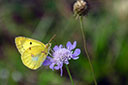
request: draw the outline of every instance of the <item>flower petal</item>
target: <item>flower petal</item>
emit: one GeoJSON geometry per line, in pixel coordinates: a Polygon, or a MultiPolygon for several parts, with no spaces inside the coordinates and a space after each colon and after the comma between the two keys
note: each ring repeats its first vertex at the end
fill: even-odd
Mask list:
{"type": "Polygon", "coordinates": [[[43,66],[47,66],[51,64],[51,62],[50,61],[46,59],[43,63],[43,66]]]}
{"type": "Polygon", "coordinates": [[[69,64],[68,60],[63,63],[68,64],[69,64]]]}
{"type": "Polygon", "coordinates": [[[64,67],[63,66],[63,61],[60,65],[60,68],[64,67]]]}
{"type": "Polygon", "coordinates": [[[46,59],[50,59],[49,60],[53,58],[49,57],[51,56],[47,56],[46,59]]]}
{"type": "Polygon", "coordinates": [[[75,48],[77,43],[75,40],[73,44],[72,45],[70,41],[68,41],[66,45],[67,49],[71,50],[75,48]]]}
{"type": "Polygon", "coordinates": [[[55,63],[52,63],[49,67],[50,69],[54,70],[54,67],[55,63]]]}
{"type": "Polygon", "coordinates": [[[73,56],[72,59],[76,60],[80,57],[73,56]]]}
{"type": "Polygon", "coordinates": [[[73,56],[78,56],[81,52],[81,50],[77,48],[77,50],[76,48],[73,54],[73,56]]]}
{"type": "Polygon", "coordinates": [[[75,48],[77,43],[78,42],[74,41],[72,47],[72,49],[71,50],[75,48]]]}
{"type": "Polygon", "coordinates": [[[53,50],[55,51],[59,49],[60,48],[56,45],[57,46],[54,46],[53,50]]]}
{"type": "Polygon", "coordinates": [[[56,66],[55,65],[54,69],[59,70],[60,67],[58,66],[60,65],[56,66]]]}
{"type": "Polygon", "coordinates": [[[51,64],[53,62],[50,61],[51,57],[47,56],[47,57],[43,63],[44,66],[47,66],[51,64]]]}
{"type": "Polygon", "coordinates": [[[62,48],[63,47],[61,43],[59,46],[59,48],[62,48]]]}
{"type": "Polygon", "coordinates": [[[72,46],[71,42],[69,40],[66,45],[67,49],[70,49],[72,46]]]}
{"type": "Polygon", "coordinates": [[[61,77],[63,73],[63,70],[64,69],[60,68],[61,72],[61,77]]]}

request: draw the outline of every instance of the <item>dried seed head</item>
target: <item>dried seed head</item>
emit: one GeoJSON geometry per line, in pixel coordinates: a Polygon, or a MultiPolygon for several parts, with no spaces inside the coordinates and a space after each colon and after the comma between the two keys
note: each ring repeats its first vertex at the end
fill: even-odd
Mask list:
{"type": "Polygon", "coordinates": [[[82,16],[87,14],[88,8],[87,2],[86,2],[83,0],[78,0],[74,3],[73,8],[73,10],[76,15],[82,16]]]}

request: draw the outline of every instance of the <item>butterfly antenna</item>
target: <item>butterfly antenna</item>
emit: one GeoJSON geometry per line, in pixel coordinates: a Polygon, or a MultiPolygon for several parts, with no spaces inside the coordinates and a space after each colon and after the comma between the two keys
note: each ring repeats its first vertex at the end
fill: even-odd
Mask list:
{"type": "Polygon", "coordinates": [[[48,43],[50,43],[56,36],[56,34],[54,34],[51,39],[50,39],[48,43]]]}

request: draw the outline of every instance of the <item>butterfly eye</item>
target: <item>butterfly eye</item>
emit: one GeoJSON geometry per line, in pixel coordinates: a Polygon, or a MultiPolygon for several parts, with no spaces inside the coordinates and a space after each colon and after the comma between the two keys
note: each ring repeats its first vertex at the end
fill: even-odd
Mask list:
{"type": "Polygon", "coordinates": [[[30,45],[32,45],[32,42],[30,42],[30,45]]]}

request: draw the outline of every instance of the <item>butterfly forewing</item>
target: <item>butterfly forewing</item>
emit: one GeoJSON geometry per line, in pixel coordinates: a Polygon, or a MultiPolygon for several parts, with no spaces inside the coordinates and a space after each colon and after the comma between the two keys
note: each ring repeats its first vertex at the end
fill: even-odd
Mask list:
{"type": "Polygon", "coordinates": [[[30,38],[22,37],[16,37],[15,40],[16,46],[18,50],[21,54],[22,55],[25,51],[26,50],[29,48],[31,49],[32,46],[39,46],[46,47],[44,46],[46,45],[41,42],[30,38]]]}

